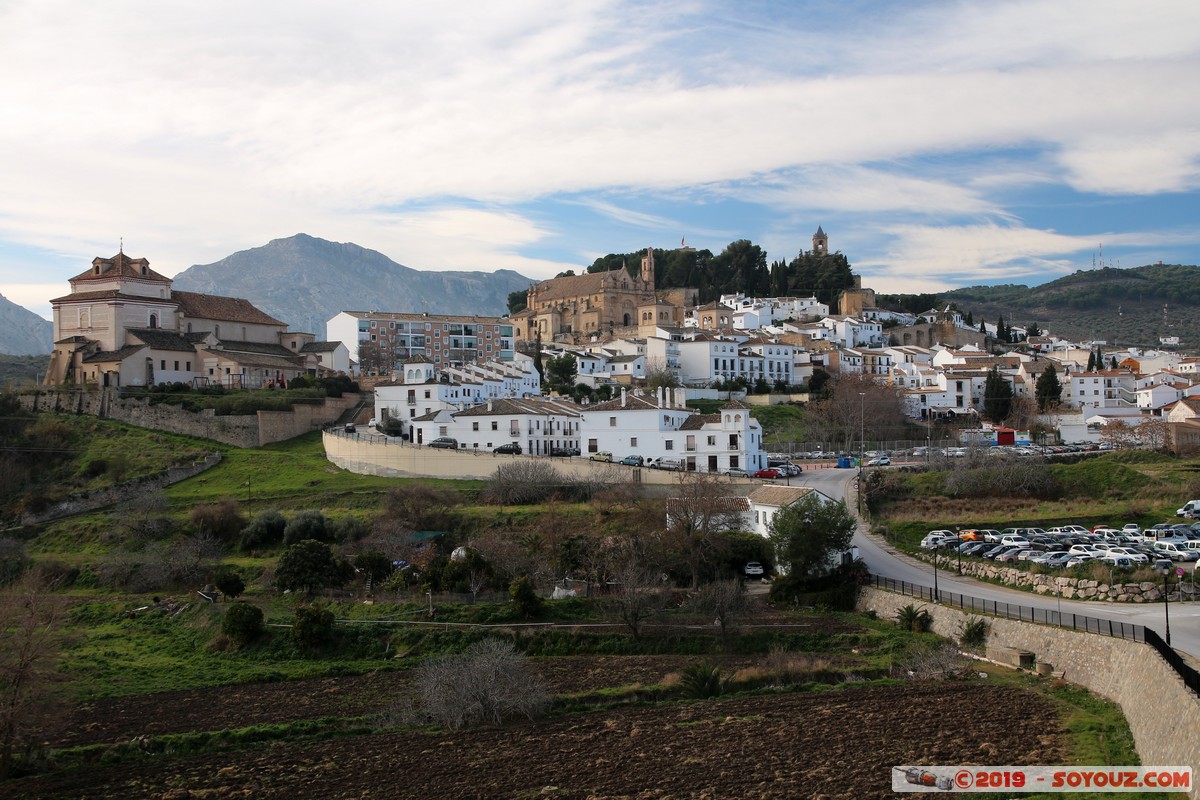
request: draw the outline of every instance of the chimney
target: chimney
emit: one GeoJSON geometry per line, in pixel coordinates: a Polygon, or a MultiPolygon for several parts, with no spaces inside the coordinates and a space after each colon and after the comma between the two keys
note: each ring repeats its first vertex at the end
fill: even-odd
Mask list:
{"type": "Polygon", "coordinates": [[[621,407],[624,408],[626,407],[627,396],[626,393],[626,389],[623,387],[621,390],[621,407]]]}
{"type": "Polygon", "coordinates": [[[664,395],[665,391],[664,387],[659,386],[657,390],[657,404],[659,409],[663,408],[664,402],[664,395]]]}
{"type": "Polygon", "coordinates": [[[488,412],[492,412],[493,410],[493,401],[490,397],[487,402],[487,408],[488,412]]]}

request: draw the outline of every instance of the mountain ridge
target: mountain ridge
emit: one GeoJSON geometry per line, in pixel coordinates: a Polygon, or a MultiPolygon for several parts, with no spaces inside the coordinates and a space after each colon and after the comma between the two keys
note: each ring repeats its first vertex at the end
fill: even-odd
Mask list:
{"type": "Polygon", "coordinates": [[[194,265],[175,276],[174,289],[243,297],[265,312],[289,324],[290,330],[310,332],[324,340],[326,322],[341,311],[366,310],[493,316],[506,314],[508,293],[524,289],[536,282],[512,270],[423,272],[401,265],[379,252],[351,243],[336,243],[301,233],[233,254],[212,264],[194,265]]]}
{"type": "Polygon", "coordinates": [[[19,356],[49,354],[53,349],[53,323],[0,295],[0,353],[19,356]]]}

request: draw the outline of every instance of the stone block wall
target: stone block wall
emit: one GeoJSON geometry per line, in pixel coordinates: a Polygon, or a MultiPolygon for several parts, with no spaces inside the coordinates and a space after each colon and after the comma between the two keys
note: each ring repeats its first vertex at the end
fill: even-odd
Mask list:
{"type": "Polygon", "coordinates": [[[338,418],[344,410],[357,404],[359,396],[347,394],[340,398],[326,398],[322,404],[298,404],[290,411],[262,411],[248,415],[217,416],[211,409],[194,412],[182,410],[182,406],[162,403],[151,405],[148,398],[121,399],[116,389],[53,390],[17,395],[26,410],[86,414],[113,419],[135,426],[209,439],[242,448],[254,448],[273,442],[282,441],[316,430],[338,418]]]}
{"type": "MultiPolygon", "coordinates": [[[[1034,653],[1038,663],[1048,663],[1067,680],[1117,703],[1128,720],[1143,766],[1200,766],[1200,697],[1185,685],[1180,677],[1151,646],[1137,642],[1013,620],[985,617],[990,625],[988,645],[1034,653]]],[[[864,588],[858,609],[875,611],[881,619],[894,619],[897,611],[910,603],[927,608],[933,618],[933,632],[957,640],[961,624],[973,615],[956,609],[873,588],[864,588]]],[[[1193,800],[1200,799],[1200,786],[1194,782],[1193,800]]]]}
{"type": "MultiPolygon", "coordinates": [[[[962,564],[962,574],[1017,587],[1029,587],[1034,593],[1042,595],[1060,595],[1067,599],[1142,603],[1159,601],[1162,597],[1162,587],[1160,583],[1150,582],[1114,582],[1122,574],[1118,571],[1113,572],[1113,582],[1029,572],[1025,570],[993,563],[973,560],[962,564]]],[[[953,556],[944,561],[938,564],[953,570],[958,565],[953,556]]],[[[1172,583],[1172,600],[1177,599],[1176,583],[1172,583]]]]}

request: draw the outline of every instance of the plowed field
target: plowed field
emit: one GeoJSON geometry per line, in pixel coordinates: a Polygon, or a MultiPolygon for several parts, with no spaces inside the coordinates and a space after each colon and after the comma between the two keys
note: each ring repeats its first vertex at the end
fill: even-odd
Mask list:
{"type": "Polygon", "coordinates": [[[950,682],[891,687],[854,687],[837,691],[733,698],[581,713],[529,723],[451,733],[405,732],[284,743],[227,753],[182,757],[161,756],[119,765],[92,767],[19,780],[4,787],[9,798],[158,798],[162,800],[235,797],[338,798],[386,797],[443,800],[514,798],[889,798],[891,767],[902,764],[1011,764],[1062,763],[1063,731],[1051,703],[1021,689],[973,682],[950,682]]]}

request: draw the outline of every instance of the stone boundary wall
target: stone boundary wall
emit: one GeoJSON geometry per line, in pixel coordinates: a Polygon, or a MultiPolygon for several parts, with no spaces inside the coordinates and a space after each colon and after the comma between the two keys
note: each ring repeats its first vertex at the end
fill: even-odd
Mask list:
{"type": "MultiPolygon", "coordinates": [[[[1009,647],[1034,654],[1038,663],[1049,664],[1067,680],[1117,703],[1128,720],[1142,765],[1196,766],[1200,749],[1200,696],[1190,690],[1156,650],[1144,643],[1023,622],[966,613],[953,608],[870,587],[862,590],[858,610],[875,612],[881,619],[894,619],[898,610],[910,603],[927,608],[933,618],[932,631],[942,636],[957,640],[961,624],[972,616],[983,616],[989,623],[988,647],[1009,647]]],[[[1200,783],[1188,795],[1195,800],[1200,799],[1200,783]]]]}
{"type": "MultiPolygon", "coordinates": [[[[1111,583],[1089,579],[1030,572],[989,562],[985,563],[972,561],[962,564],[963,574],[1016,587],[1030,587],[1036,595],[1060,595],[1065,599],[1144,603],[1160,601],[1162,597],[1162,587],[1160,583],[1147,581],[1143,582],[1111,583]]],[[[951,555],[939,560],[939,565],[954,570],[958,563],[951,555]]],[[[1170,600],[1179,600],[1178,584],[1173,584],[1170,600]]],[[[926,563],[932,563],[928,558],[918,555],[926,563]]]]}
{"type": "Polygon", "coordinates": [[[162,403],[151,405],[148,398],[121,399],[116,388],[38,391],[18,395],[19,402],[26,410],[85,414],[112,419],[141,427],[209,439],[240,448],[254,448],[273,442],[282,441],[319,429],[325,424],[333,422],[347,409],[357,404],[360,396],[348,393],[340,398],[326,398],[322,404],[296,404],[291,411],[261,411],[251,415],[218,416],[210,409],[194,412],[186,411],[179,405],[162,403]]]}
{"type": "MultiPolygon", "coordinates": [[[[601,481],[612,484],[634,482],[643,485],[675,485],[682,473],[591,461],[585,456],[570,458],[521,455],[501,455],[486,451],[447,450],[416,445],[399,439],[366,433],[348,434],[339,430],[325,430],[323,440],[326,457],[337,466],[356,473],[390,477],[430,477],[486,480],[493,477],[500,466],[518,461],[549,463],[564,476],[580,480],[601,481]]],[[[747,494],[759,484],[747,479],[727,478],[734,492],[742,486],[747,494]]]]}
{"type": "Polygon", "coordinates": [[[146,494],[195,476],[222,462],[222,454],[218,452],[207,455],[202,461],[194,462],[189,466],[173,467],[159,473],[128,481],[103,489],[72,494],[43,512],[23,515],[21,520],[23,524],[37,524],[102,508],[138,495],[146,494]]]}

